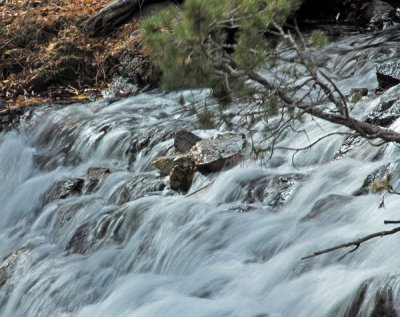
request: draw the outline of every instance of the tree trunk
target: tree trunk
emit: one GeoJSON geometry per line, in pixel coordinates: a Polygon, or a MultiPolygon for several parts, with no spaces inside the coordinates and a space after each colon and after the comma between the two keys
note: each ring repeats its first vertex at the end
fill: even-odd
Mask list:
{"type": "Polygon", "coordinates": [[[140,12],[143,7],[152,4],[160,2],[171,2],[168,0],[115,0],[108,5],[102,9],[94,16],[88,19],[84,23],[84,27],[87,31],[89,35],[93,36],[104,35],[109,33],[119,26],[126,22],[137,13],[140,12]]]}

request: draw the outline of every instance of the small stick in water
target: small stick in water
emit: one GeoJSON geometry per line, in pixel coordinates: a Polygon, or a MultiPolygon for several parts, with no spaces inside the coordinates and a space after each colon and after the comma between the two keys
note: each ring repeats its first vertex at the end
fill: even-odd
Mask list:
{"type": "Polygon", "coordinates": [[[300,259],[303,260],[311,258],[327,253],[338,250],[338,249],[352,247],[352,246],[356,247],[354,248],[350,251],[350,253],[355,251],[362,243],[374,238],[381,237],[399,232],[400,231],[400,227],[396,227],[396,228],[390,230],[374,233],[353,241],[342,244],[315,252],[312,254],[304,257],[300,259]]]}

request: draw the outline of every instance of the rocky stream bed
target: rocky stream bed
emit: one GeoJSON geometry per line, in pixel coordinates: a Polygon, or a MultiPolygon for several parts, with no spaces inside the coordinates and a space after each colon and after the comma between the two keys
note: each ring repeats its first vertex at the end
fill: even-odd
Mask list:
{"type": "MultiPolygon", "coordinates": [[[[135,92],[135,96],[99,99],[83,103],[73,99],[69,105],[51,100],[38,106],[9,107],[0,111],[0,234],[0,316],[125,317],[131,316],[310,317],[379,317],[400,316],[400,271],[399,234],[368,241],[352,252],[342,249],[309,259],[301,259],[316,251],[387,229],[395,228],[396,224],[384,224],[384,220],[400,220],[400,196],[387,193],[388,182],[393,192],[400,192],[399,145],[393,143],[377,145],[363,139],[336,134],[322,140],[309,149],[295,153],[286,149],[306,147],[322,136],[338,130],[334,125],[317,119],[309,119],[298,124],[308,133],[288,132],[279,139],[272,158],[254,159],[251,152],[251,140],[267,146],[271,140],[265,139],[265,123],[255,122],[250,131],[239,126],[238,105],[224,110],[229,121],[215,121],[212,129],[204,129],[197,117],[205,100],[211,113],[221,111],[206,90],[169,92],[154,90],[149,92],[135,92]]],[[[330,35],[331,43],[315,56],[317,62],[337,83],[348,99],[353,115],[361,120],[400,131],[400,90],[399,61],[400,29],[396,24],[396,16],[390,15],[390,23],[368,30],[352,26],[319,26],[330,35]]],[[[343,1],[345,8],[351,7],[351,2],[343,1]]],[[[394,2],[390,13],[396,13],[394,2]]],[[[326,20],[337,19],[326,14],[326,20]]]]}

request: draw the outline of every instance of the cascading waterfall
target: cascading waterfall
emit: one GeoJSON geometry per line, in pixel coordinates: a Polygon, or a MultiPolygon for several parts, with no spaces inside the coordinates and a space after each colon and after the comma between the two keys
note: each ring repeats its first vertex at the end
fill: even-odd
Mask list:
{"type": "MultiPolygon", "coordinates": [[[[194,116],[183,112],[177,102],[179,94],[141,94],[110,104],[102,102],[58,108],[54,106],[39,108],[18,130],[0,134],[0,260],[0,316],[99,316],[103,317],[154,316],[230,316],[240,317],[283,316],[395,316],[399,314],[400,270],[399,235],[369,241],[351,254],[347,248],[307,260],[300,258],[318,250],[386,229],[384,219],[400,219],[400,198],[394,195],[385,196],[385,208],[379,208],[380,195],[352,195],[362,187],[367,174],[386,164],[395,164],[400,151],[394,144],[376,148],[368,144],[351,146],[342,157],[337,155],[345,139],[339,135],[323,140],[311,149],[298,153],[292,162],[292,151],[278,151],[265,166],[249,160],[240,166],[214,175],[196,177],[191,192],[213,182],[209,187],[189,196],[174,193],[149,165],[153,158],[166,153],[172,145],[173,132],[178,128],[197,129],[194,116]],[[90,187],[86,170],[94,167],[108,168],[111,173],[90,187]],[[67,184],[70,191],[63,196],[57,189],[67,184]]],[[[361,34],[351,35],[332,44],[318,57],[343,89],[358,87],[376,88],[373,59],[376,63],[395,55],[393,44],[400,41],[389,34],[377,38],[361,34]]],[[[332,124],[310,121],[303,123],[308,135],[289,133],[280,141],[281,146],[300,147],[335,129],[332,124]]],[[[365,98],[353,108],[354,114],[362,118],[376,107],[384,96],[375,99],[365,98]]],[[[187,103],[205,94],[182,92],[187,103]]],[[[213,135],[216,131],[197,131],[200,136],[213,135]]],[[[256,131],[255,137],[261,139],[263,134],[256,131]]],[[[396,120],[391,128],[399,128],[396,120]]]]}

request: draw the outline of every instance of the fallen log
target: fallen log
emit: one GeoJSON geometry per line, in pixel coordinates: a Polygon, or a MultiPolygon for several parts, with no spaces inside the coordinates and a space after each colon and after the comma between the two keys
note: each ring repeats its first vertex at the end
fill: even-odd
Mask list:
{"type": "Polygon", "coordinates": [[[96,14],[88,19],[83,23],[83,27],[85,28],[89,35],[94,36],[104,35],[109,33],[113,31],[114,29],[130,20],[134,15],[141,12],[144,7],[153,4],[164,2],[168,2],[173,3],[178,1],[162,0],[115,0],[103,8],[96,14]]]}

